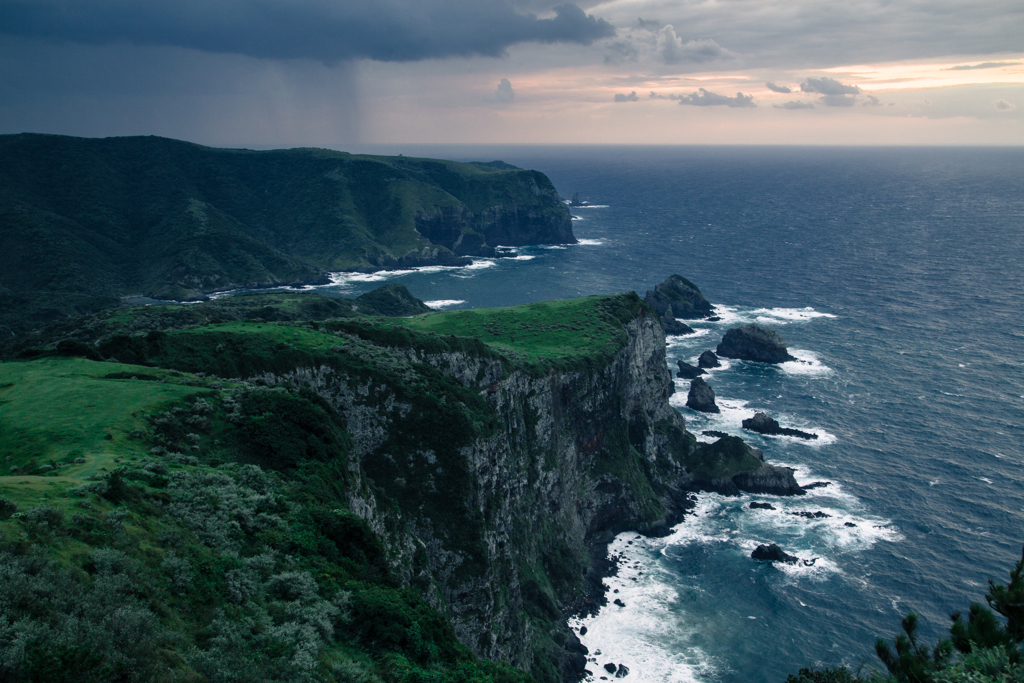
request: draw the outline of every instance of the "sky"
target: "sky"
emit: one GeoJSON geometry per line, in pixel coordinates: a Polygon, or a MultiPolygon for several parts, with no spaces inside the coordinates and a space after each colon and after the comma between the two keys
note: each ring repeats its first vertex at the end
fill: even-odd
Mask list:
{"type": "Polygon", "coordinates": [[[217,146],[261,148],[315,146],[345,149],[381,143],[884,145],[1024,145],[1024,1],[1012,0],[584,0],[575,4],[548,0],[0,0],[0,133],[37,132],[85,136],[162,135],[217,146]]]}

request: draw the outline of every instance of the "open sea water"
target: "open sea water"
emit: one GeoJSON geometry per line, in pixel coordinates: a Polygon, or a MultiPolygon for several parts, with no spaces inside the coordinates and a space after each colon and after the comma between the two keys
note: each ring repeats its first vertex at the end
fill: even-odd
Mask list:
{"type": "Polygon", "coordinates": [[[578,191],[592,206],[573,209],[578,246],[520,248],[516,259],[478,260],[472,267],[344,276],[321,292],[352,296],[387,282],[400,282],[435,307],[474,308],[633,290],[641,294],[674,272],[693,280],[717,307],[722,321],[692,323],[698,334],[668,340],[669,366],[715,347],[726,329],[748,321],[767,324],[780,332],[799,361],[775,366],[729,360],[707,377],[717,395],[722,414],[705,416],[684,407],[688,382],[679,379],[673,402],[696,434],[708,429],[737,434],[763,450],[768,461],[796,468],[799,481],[830,481],[804,497],[699,495],[697,509],[666,539],[646,539],[622,533],[609,550],[623,559],[618,575],[606,581],[626,607],[609,604],[595,617],[583,619],[595,680],[605,676],[604,663],[625,664],[634,683],[695,681],[749,683],[778,682],[808,664],[882,667],[872,652],[876,636],[893,637],[908,610],[920,614],[924,637],[932,643],[948,627],[948,614],[983,598],[990,577],[1004,583],[1024,541],[1024,149],[517,147],[403,146],[364,151],[484,161],[496,159],[545,172],[566,199],[578,191]],[[817,433],[817,440],[762,436],[741,430],[741,420],[762,409],[786,425],[817,433]],[[758,544],[771,542],[813,564],[775,565],[753,561],[749,554],[758,544]],[[749,509],[751,501],[769,502],[776,510],[749,509]],[[804,511],[830,515],[813,519],[790,514],[804,511]]]}

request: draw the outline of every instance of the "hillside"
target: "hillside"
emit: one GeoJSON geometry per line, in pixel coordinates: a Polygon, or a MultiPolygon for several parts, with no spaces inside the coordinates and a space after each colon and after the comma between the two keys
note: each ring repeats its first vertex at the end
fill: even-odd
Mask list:
{"type": "Polygon", "coordinates": [[[144,295],[162,299],[195,300],[210,292],[277,285],[328,283],[327,271],[364,271],[432,264],[461,264],[467,256],[494,256],[494,247],[549,243],[574,243],[570,216],[547,177],[499,163],[464,164],[428,159],[358,155],[319,149],[261,151],[218,149],[157,137],[89,139],[48,135],[0,135],[0,329],[18,333],[52,320],[118,305],[124,295],[144,295]]]}

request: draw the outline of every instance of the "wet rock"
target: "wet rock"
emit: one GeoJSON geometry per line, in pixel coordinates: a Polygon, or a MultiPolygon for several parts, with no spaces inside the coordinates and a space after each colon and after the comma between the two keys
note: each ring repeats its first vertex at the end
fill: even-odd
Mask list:
{"type": "Polygon", "coordinates": [[[670,315],[667,314],[661,317],[662,324],[665,331],[666,336],[680,336],[692,334],[696,332],[689,326],[670,315]]]}
{"type": "Polygon", "coordinates": [[[751,553],[751,558],[762,561],[779,562],[794,564],[800,560],[797,557],[786,553],[777,545],[773,543],[769,545],[760,545],[751,553]]]}
{"type": "Polygon", "coordinates": [[[629,671],[628,667],[620,663],[617,670],[615,673],[615,678],[623,678],[628,675],[629,671]]]}
{"type": "Polygon", "coordinates": [[[809,490],[829,486],[832,482],[824,481],[817,481],[810,483],[803,486],[804,490],[809,490]]]}
{"type": "Polygon", "coordinates": [[[781,336],[773,329],[755,324],[748,324],[740,327],[731,329],[726,332],[716,350],[717,356],[767,363],[779,363],[795,360],[788,352],[786,345],[781,336]]]}
{"type": "Polygon", "coordinates": [[[754,509],[760,509],[775,510],[776,508],[769,503],[756,502],[752,502],[749,504],[749,508],[754,509]]]}
{"type": "Polygon", "coordinates": [[[830,515],[819,510],[814,512],[805,511],[793,512],[789,513],[789,514],[806,518],[813,519],[830,518],[830,515]]]}
{"type": "Polygon", "coordinates": [[[625,607],[626,605],[621,599],[617,598],[612,603],[620,607],[625,607]]]}
{"type": "Polygon", "coordinates": [[[587,631],[588,633],[588,629],[586,626],[582,626],[579,631],[580,635],[586,635],[587,631]]]}
{"type": "Polygon", "coordinates": [[[644,300],[661,318],[668,314],[675,318],[690,319],[701,319],[706,318],[713,313],[713,307],[694,283],[678,275],[672,275],[646,294],[644,300]]]}
{"type": "Polygon", "coordinates": [[[753,471],[739,473],[733,477],[733,481],[739,490],[754,493],[789,496],[794,495],[804,495],[805,491],[796,481],[794,475],[795,469],[765,463],[759,468],[753,471]]]}
{"type": "Polygon", "coordinates": [[[850,522],[845,522],[844,525],[846,527],[856,528],[858,526],[854,523],[850,522]]]}
{"type": "Polygon", "coordinates": [[[719,439],[730,435],[727,433],[715,430],[702,430],[702,435],[711,437],[719,439]]]}
{"type": "Polygon", "coordinates": [[[721,363],[715,353],[709,350],[705,350],[698,358],[698,367],[706,369],[707,368],[713,368],[720,367],[721,363]]]}
{"type": "Polygon", "coordinates": [[[694,379],[701,375],[705,374],[703,369],[697,367],[678,359],[677,363],[679,370],[677,373],[677,377],[683,379],[694,379]]]}
{"type": "Polygon", "coordinates": [[[614,674],[617,670],[617,666],[613,663],[605,663],[604,668],[608,673],[612,673],[614,674]]]}
{"type": "Polygon", "coordinates": [[[702,379],[698,377],[691,380],[690,388],[687,399],[686,406],[701,412],[716,413],[721,412],[715,402],[715,394],[712,388],[702,379]]]}
{"type": "Polygon", "coordinates": [[[817,439],[819,435],[790,428],[784,428],[775,420],[769,417],[763,412],[757,412],[753,417],[742,420],[742,427],[745,429],[767,435],[777,435],[792,436],[810,440],[811,439],[817,439]]]}

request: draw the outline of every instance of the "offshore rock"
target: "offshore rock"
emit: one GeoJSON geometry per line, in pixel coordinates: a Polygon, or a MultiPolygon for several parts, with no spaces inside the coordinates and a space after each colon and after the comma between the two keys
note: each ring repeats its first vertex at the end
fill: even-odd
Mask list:
{"type": "Polygon", "coordinates": [[[698,358],[698,367],[705,369],[720,367],[721,363],[715,353],[709,350],[705,350],[698,358]]]}
{"type": "Polygon", "coordinates": [[[677,377],[683,379],[694,379],[704,374],[704,370],[698,367],[689,364],[682,360],[678,360],[677,363],[679,370],[677,373],[677,377]]]}
{"type": "Polygon", "coordinates": [[[672,316],[666,313],[661,319],[666,335],[671,336],[680,336],[692,334],[695,332],[692,328],[676,319],[672,316]]]}
{"type": "Polygon", "coordinates": [[[773,543],[769,545],[760,545],[752,552],[751,557],[755,560],[795,564],[799,561],[798,557],[786,553],[776,544],[773,543]]]}
{"type": "Polygon", "coordinates": [[[704,296],[696,285],[684,277],[677,275],[672,275],[653,290],[647,291],[644,300],[661,318],[668,314],[675,318],[690,319],[705,319],[713,313],[713,307],[704,296]]]}
{"type": "Polygon", "coordinates": [[[745,429],[767,435],[774,435],[791,436],[809,440],[818,438],[819,435],[792,428],[782,428],[777,421],[769,417],[764,412],[758,412],[751,418],[747,418],[742,421],[742,427],[745,429]]]}
{"type": "Polygon", "coordinates": [[[758,509],[775,510],[776,508],[769,503],[757,502],[752,502],[748,505],[750,509],[758,509]]]}
{"type": "Polygon", "coordinates": [[[767,363],[781,363],[796,359],[788,353],[786,345],[781,336],[773,329],[755,324],[749,324],[728,330],[716,350],[718,356],[767,363]]]}
{"type": "Polygon", "coordinates": [[[758,493],[785,496],[798,495],[805,495],[805,491],[796,481],[794,475],[795,469],[764,463],[761,467],[753,471],[739,473],[733,477],[733,481],[739,490],[752,493],[758,493]]]}
{"type": "Polygon", "coordinates": [[[721,412],[715,402],[715,394],[713,389],[702,378],[698,377],[691,380],[690,388],[687,399],[686,406],[701,412],[716,413],[721,412]]]}

